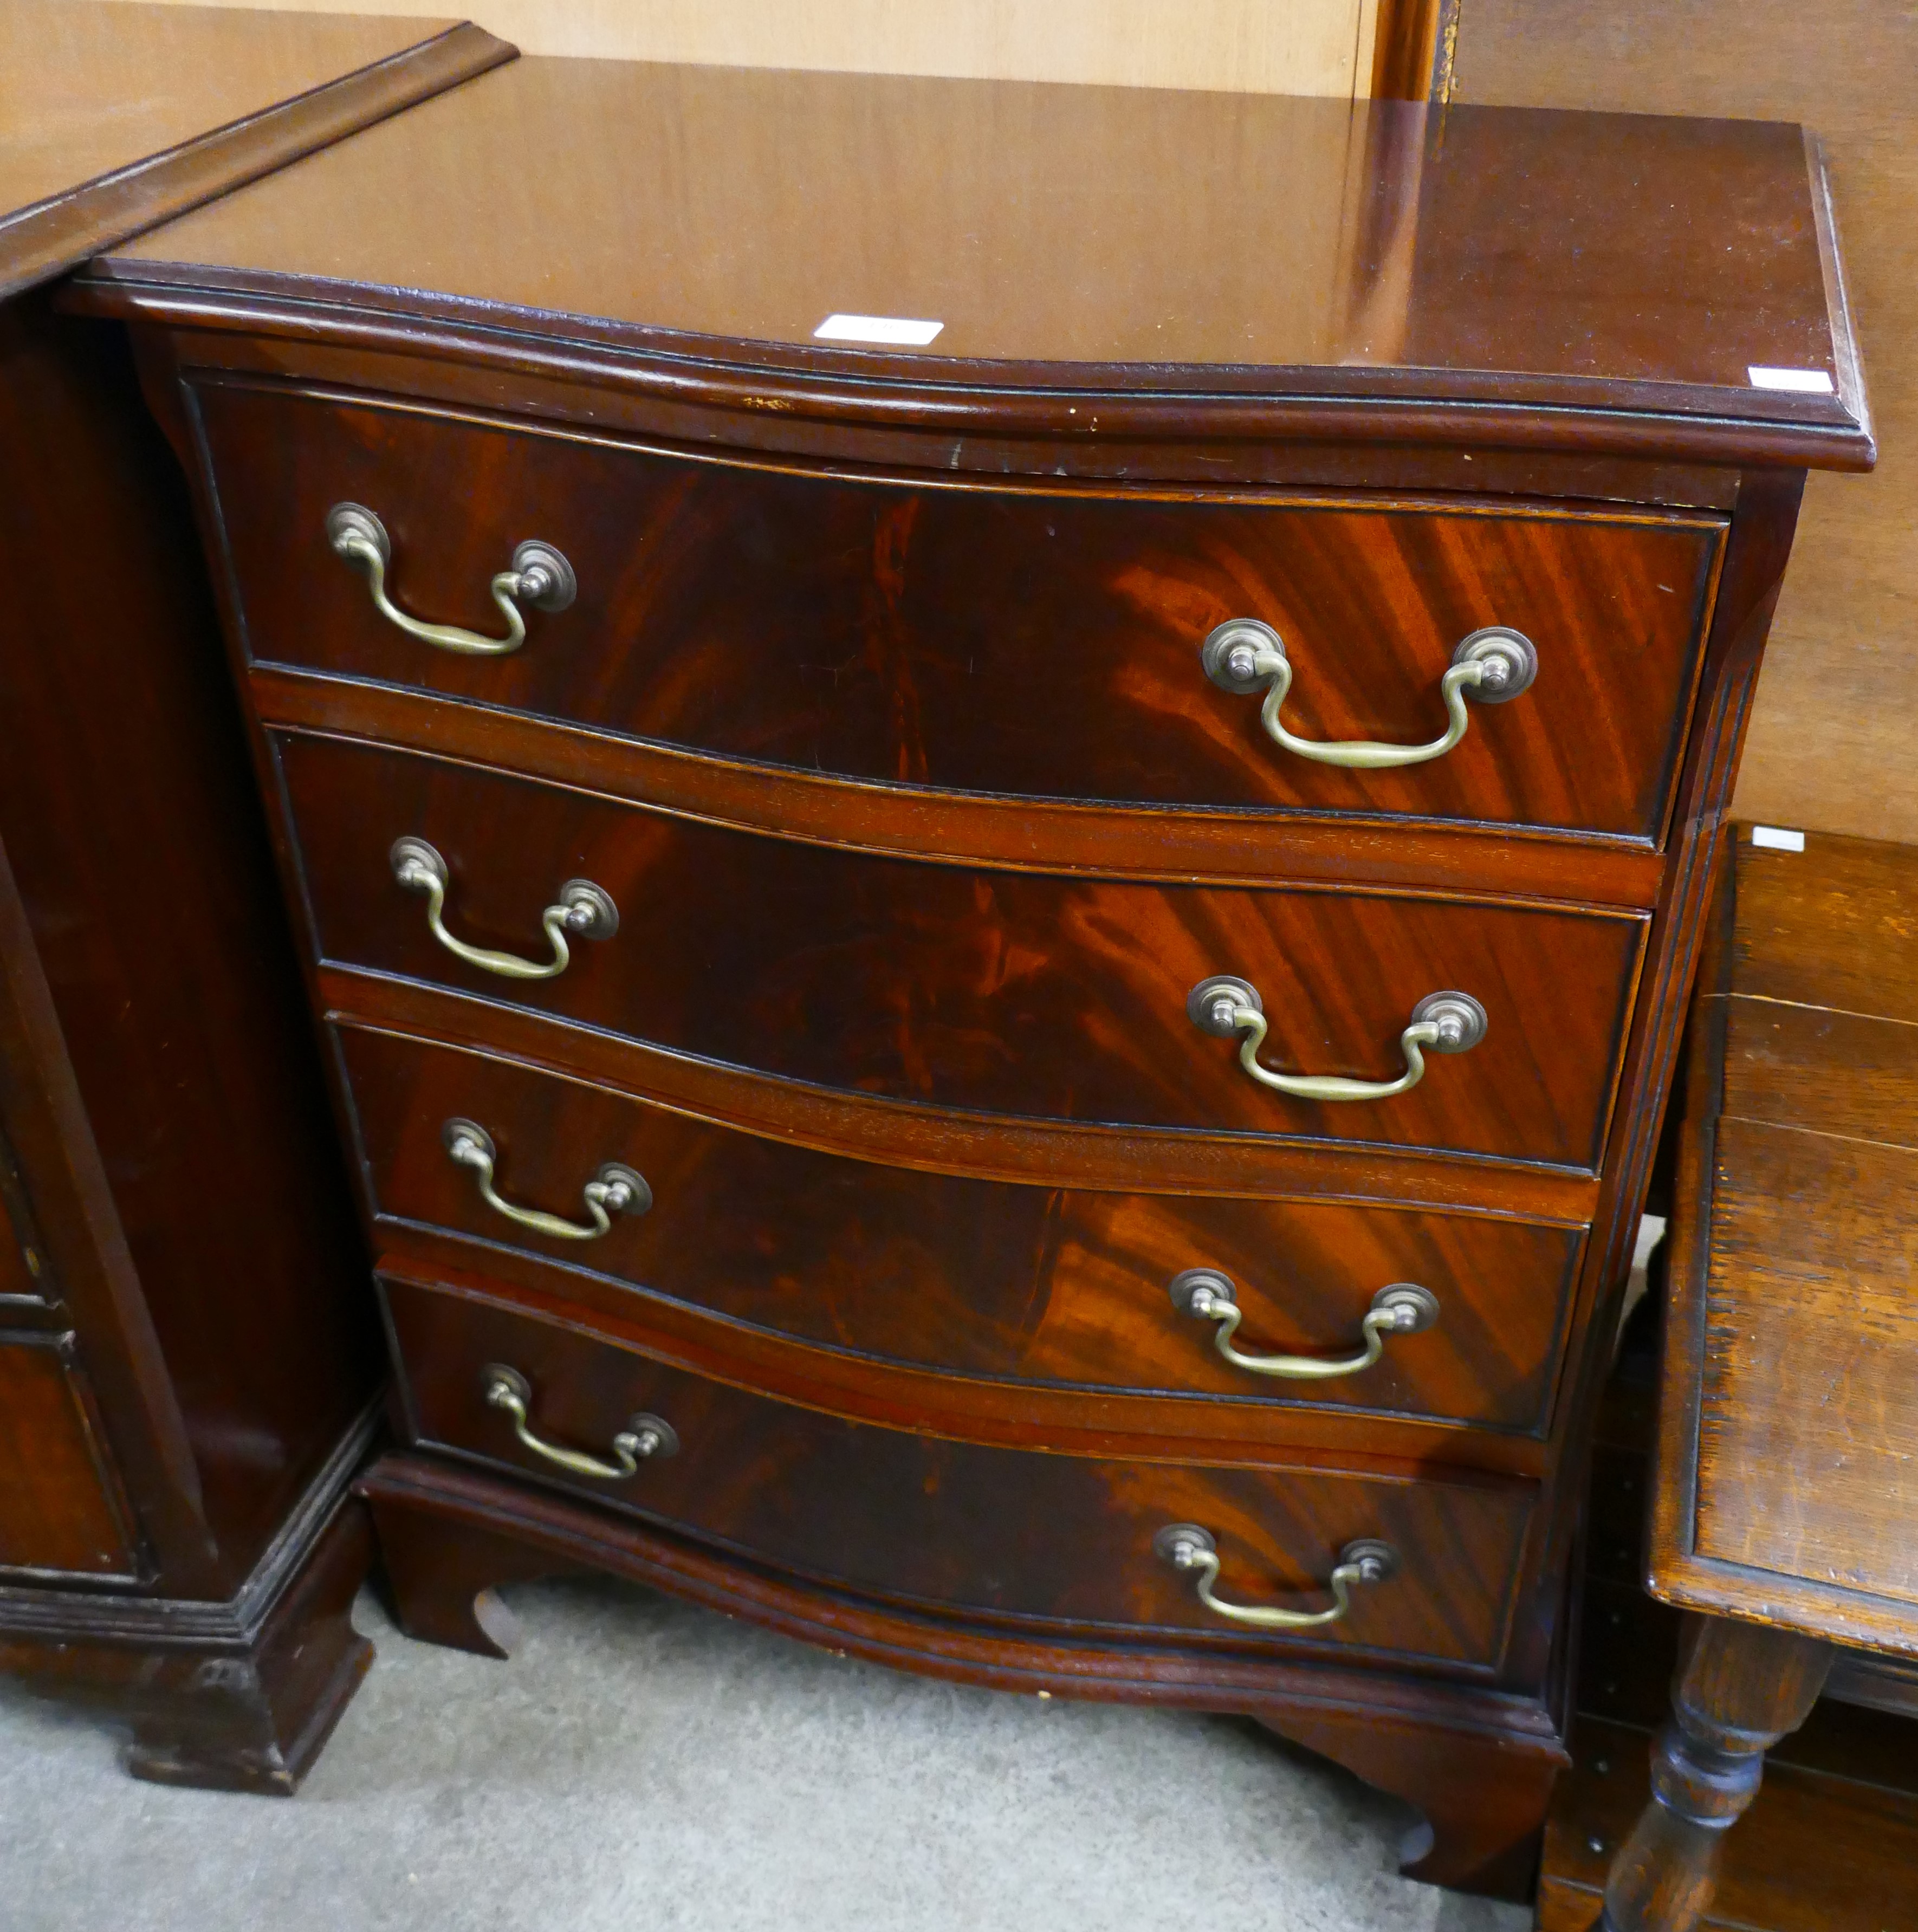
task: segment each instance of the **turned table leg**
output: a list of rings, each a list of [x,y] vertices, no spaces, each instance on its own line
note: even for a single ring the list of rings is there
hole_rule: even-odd
[[[1760,1784],[1764,1752],[1808,1717],[1829,1670],[1835,1652],[1826,1643],[1790,1632],[1691,1614],[1688,1616],[1673,1692],[1673,1714],[1654,1744],[1652,1756],[1652,1797],[1610,1869],[1601,1932],[1691,1932],[1712,1900],[1724,1834],[1750,1804]]]

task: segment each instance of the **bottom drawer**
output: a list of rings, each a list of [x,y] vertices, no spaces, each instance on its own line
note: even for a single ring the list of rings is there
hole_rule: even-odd
[[[679,1370],[564,1316],[389,1274],[381,1280],[413,1432],[419,1443],[534,1475],[782,1570],[871,1597],[992,1620],[1165,1640],[1323,1645],[1447,1665],[1490,1668],[1499,1661],[1534,1488],[1507,1480],[1122,1461],[966,1444],[840,1419]],[[1315,1613],[1335,1606],[1327,1582],[1345,1546],[1366,1538],[1390,1546],[1392,1574],[1355,1585],[1339,1621],[1295,1630],[1247,1627],[1200,1600],[1202,1582],[1224,1602]],[[1203,1528],[1215,1545],[1217,1576],[1208,1579],[1205,1560],[1178,1568],[1154,1543],[1179,1523]],[[590,1456],[608,1466],[605,1476],[563,1465],[524,1442],[521,1430],[566,1454]],[[488,1398],[503,1369],[525,1420]],[[665,1437],[654,1454],[635,1457],[633,1432]],[[616,1441],[625,1432],[631,1474],[619,1468]]]

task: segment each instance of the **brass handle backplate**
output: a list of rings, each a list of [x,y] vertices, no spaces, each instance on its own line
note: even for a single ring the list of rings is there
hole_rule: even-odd
[[[1345,1377],[1370,1368],[1380,1360],[1387,1335],[1415,1334],[1432,1328],[1439,1318],[1439,1304],[1430,1291],[1415,1283],[1395,1283],[1376,1292],[1361,1326],[1364,1339],[1361,1353],[1340,1358],[1244,1353],[1232,1340],[1242,1318],[1232,1280],[1217,1269],[1199,1268],[1183,1270],[1168,1285],[1171,1299],[1180,1312],[1216,1322],[1213,1340],[1218,1353],[1228,1362],[1250,1372],[1287,1379],[1318,1380]]]
[[[1359,770],[1398,767],[1430,761],[1451,751],[1464,737],[1469,723],[1465,700],[1491,704],[1510,700],[1528,688],[1536,678],[1538,660],[1535,647],[1524,634],[1505,626],[1487,627],[1472,632],[1460,642],[1439,685],[1449,723],[1445,732],[1427,743],[1409,746],[1369,741],[1325,741],[1298,738],[1286,728],[1279,717],[1294,674],[1283,642],[1277,632],[1257,620],[1235,618],[1214,628],[1201,647],[1201,663],[1208,677],[1222,689],[1247,695],[1265,686],[1261,723],[1273,741],[1290,753],[1317,762]]]
[[[641,1461],[667,1458],[677,1453],[680,1444],[676,1432],[664,1419],[650,1414],[635,1414],[611,1444],[617,1460],[611,1461],[545,1441],[532,1430],[529,1418],[533,1392],[525,1376],[509,1365],[488,1364],[480,1372],[486,1402],[509,1415],[518,1442],[535,1454],[575,1474],[601,1480],[622,1480],[636,1474]]]
[[[407,836],[396,841],[389,854],[394,878],[403,888],[422,894],[428,898],[427,920],[434,938],[444,949],[469,964],[500,976],[531,981],[557,977],[567,970],[571,958],[568,935],[595,940],[611,938],[619,929],[619,911],[609,895],[590,880],[574,878],[561,885],[556,902],[544,909],[540,919],[553,955],[548,962],[527,961],[517,956],[473,946],[453,935],[444,924],[443,913],[450,871],[438,850],[422,838]]]
[[[1484,1039],[1489,1025],[1481,1003],[1469,994],[1448,991],[1428,994],[1418,1001],[1399,1039],[1406,1068],[1400,1076],[1386,1082],[1362,1081],[1341,1076],[1287,1075],[1272,1072],[1256,1056],[1268,1030],[1259,994],[1248,982],[1232,976],[1214,975],[1197,984],[1187,997],[1187,1015],[1200,1030],[1218,1037],[1241,1036],[1239,1059],[1245,1071],[1263,1085],[1293,1096],[1327,1102],[1372,1101],[1391,1097],[1418,1085],[1425,1074],[1424,1053],[1455,1054],[1467,1052]]]
[[[384,583],[392,556],[392,544],[380,517],[364,506],[344,501],[332,506],[326,519],[326,537],[335,553],[365,572],[375,608],[384,618],[409,635],[445,651],[466,656],[499,656],[518,651],[527,634],[521,604],[552,613],[563,610],[574,602],[578,591],[575,574],[565,557],[550,544],[533,540],[521,542],[512,553],[509,568],[491,579],[491,592],[509,627],[505,638],[492,638],[457,626],[425,622],[400,610],[388,597]]]
[[[454,1118],[444,1123],[441,1139],[451,1160],[475,1174],[479,1192],[488,1206],[515,1224],[555,1238],[590,1241],[609,1232],[613,1215],[641,1216],[650,1210],[653,1198],[648,1183],[636,1170],[619,1162],[603,1162],[581,1190],[592,1225],[584,1226],[544,1211],[518,1207],[499,1196],[494,1183],[497,1150],[487,1131],[470,1120]]]
[[[1154,1554],[1178,1570],[1193,1576],[1197,1595],[1205,1606],[1222,1618],[1259,1628],[1294,1630],[1322,1626],[1339,1622],[1348,1614],[1353,1588],[1384,1581],[1397,1574],[1399,1560],[1390,1545],[1372,1538],[1349,1542],[1340,1553],[1327,1583],[1334,1600],[1332,1606],[1319,1612],[1307,1612],[1236,1604],[1220,1598],[1213,1589],[1220,1568],[1215,1539],[1209,1532],[1196,1525],[1167,1525],[1157,1533],[1153,1543]]]

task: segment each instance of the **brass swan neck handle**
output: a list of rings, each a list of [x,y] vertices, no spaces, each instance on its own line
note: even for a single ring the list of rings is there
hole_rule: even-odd
[[[555,902],[542,911],[541,922],[551,952],[548,961],[530,961],[510,953],[476,946],[452,934],[443,920],[450,874],[447,862],[437,850],[423,838],[407,836],[396,841],[389,854],[394,878],[404,889],[421,894],[427,898],[427,922],[434,939],[443,948],[466,964],[501,977],[528,981],[556,978],[566,971],[572,962],[569,936],[594,940],[611,938],[619,930],[619,912],[610,896],[592,881],[578,878],[567,880],[560,886]]]
[[[1352,1590],[1385,1581],[1397,1574],[1397,1555],[1388,1544],[1371,1538],[1349,1542],[1340,1552],[1325,1586],[1334,1598],[1331,1606],[1315,1612],[1238,1604],[1218,1597],[1214,1587],[1221,1568],[1215,1538],[1206,1529],[1193,1524],[1169,1524],[1159,1530],[1153,1541],[1154,1555],[1192,1578],[1199,1600],[1218,1617],[1259,1629],[1298,1630],[1329,1625],[1343,1620],[1350,1611]]]
[[[1348,769],[1374,770],[1403,767],[1433,760],[1452,751],[1464,738],[1470,722],[1466,700],[1497,704],[1517,697],[1535,680],[1538,662],[1536,648],[1523,634],[1501,626],[1475,631],[1460,642],[1439,686],[1449,722],[1439,736],[1423,744],[1406,745],[1365,740],[1326,741],[1298,737],[1285,727],[1279,714],[1292,685],[1293,668],[1283,640],[1275,629],[1256,619],[1233,619],[1214,628],[1200,648],[1204,673],[1217,686],[1238,695],[1266,688],[1260,716],[1265,732],[1283,749],[1310,760]]]
[[[1187,996],[1187,1016],[1200,1030],[1217,1037],[1241,1036],[1239,1061],[1247,1074],[1265,1086],[1295,1097],[1327,1102],[1376,1101],[1409,1091],[1425,1077],[1427,1052],[1445,1054],[1467,1052],[1484,1038],[1489,1024],[1484,1009],[1471,994],[1457,992],[1435,992],[1419,1000],[1399,1038],[1406,1070],[1395,1079],[1374,1082],[1340,1076],[1281,1074],[1264,1066],[1257,1054],[1268,1030],[1260,995],[1250,982],[1232,976],[1216,974],[1198,983]]]
[[[1421,1332],[1433,1326],[1439,1318],[1439,1304],[1430,1291],[1415,1283],[1394,1283],[1378,1291],[1361,1322],[1361,1352],[1339,1358],[1246,1353],[1235,1346],[1233,1338],[1243,1317],[1232,1279],[1216,1268],[1196,1268],[1183,1270],[1168,1285],[1170,1298],[1180,1312],[1215,1322],[1214,1347],[1226,1361],[1249,1372],[1290,1380],[1322,1380],[1346,1377],[1371,1368],[1381,1360],[1388,1336]]]
[[[569,607],[577,596],[577,578],[564,556],[551,545],[536,540],[524,541],[515,548],[509,568],[491,579],[491,595],[507,623],[506,635],[497,638],[460,627],[416,619],[392,602],[385,582],[392,557],[392,542],[378,514],[360,505],[343,501],[331,508],[326,519],[326,539],[336,554],[361,569],[367,580],[373,604],[382,617],[412,638],[451,653],[473,656],[502,656],[518,651],[527,638],[526,622],[521,604],[554,613]]]

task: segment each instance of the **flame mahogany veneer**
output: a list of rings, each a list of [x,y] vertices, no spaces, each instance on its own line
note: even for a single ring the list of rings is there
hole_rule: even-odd
[[[1872,460],[1817,157],[1796,129],[933,82],[530,62],[97,265],[77,300],[132,322],[151,400],[190,470],[379,1265],[404,1443],[363,1480],[409,1628],[487,1652],[486,1588],[548,1570],[610,1569],[869,1657],[995,1685],[1247,1713],[1418,1802],[1430,1823],[1408,1869],[1478,1889],[1522,1890],[1562,1744],[1568,1580],[1589,1428],[1694,962],[1720,818],[1807,467]],[[1366,772],[1298,758],[1201,669],[1200,644],[1228,618],[1271,625],[1295,667],[1286,724],[1316,738],[1427,739],[1454,646],[1494,625],[1534,641],[1538,678],[1434,761]],[[1265,1090],[1186,1013],[1188,988],[1220,972],[1260,988],[1269,1067],[1384,1081],[1422,994],[1473,993],[1490,1030],[1396,1099],[1309,1102]],[[579,586],[509,656],[454,656],[401,634],[326,534],[339,502],[379,514],[403,610],[498,634],[491,580],[529,538],[563,552]],[[1277,1380],[1229,1364],[1168,1284],[1199,1266],[1232,1278],[1247,1353],[1350,1354],[1376,1291],[1416,1282],[1440,1314],[1347,1379]],[[547,980],[499,978],[441,947],[388,856],[403,835],[441,854],[447,929],[470,946],[544,957],[541,914],[570,878],[610,894],[620,922]],[[1382,1538],[1397,1558],[1333,1624],[1250,1629],[1213,1614],[1153,1539],[1179,1520],[1215,1538],[1222,1598],[1318,1610],[1343,1546]],[[450,1120],[483,1127],[500,1200],[607,1232],[589,1242],[503,1218],[443,1138]],[[845,346],[812,335],[833,310],[941,319],[929,347]],[[542,1458],[488,1388],[516,1371],[526,1429],[615,1472]],[[608,1161],[645,1176],[647,1213],[589,1187]]]

